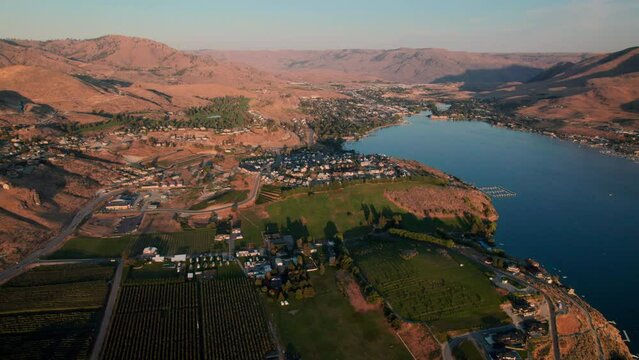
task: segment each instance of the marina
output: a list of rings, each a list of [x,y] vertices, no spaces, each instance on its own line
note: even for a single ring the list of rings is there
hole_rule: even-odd
[[[494,199],[497,198],[508,198],[515,197],[517,194],[514,192],[504,188],[500,186],[489,186],[485,187],[479,187],[478,189],[485,194]]]

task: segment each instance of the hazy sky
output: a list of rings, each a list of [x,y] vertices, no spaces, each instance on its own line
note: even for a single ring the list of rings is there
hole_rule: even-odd
[[[639,44],[639,0],[390,0],[386,1],[376,0],[253,0],[212,1],[194,0],[171,1],[155,0],[0,0],[0,38],[54,39],[59,38],[92,38],[107,34],[120,34],[151,38],[181,49],[215,48],[232,49],[305,49],[433,47],[473,51],[612,51]]]

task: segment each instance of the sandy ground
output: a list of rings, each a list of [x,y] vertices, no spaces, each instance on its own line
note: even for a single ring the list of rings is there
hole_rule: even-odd
[[[557,329],[558,335],[568,335],[576,333],[582,330],[582,325],[580,321],[576,316],[569,314],[563,314],[556,317]]]

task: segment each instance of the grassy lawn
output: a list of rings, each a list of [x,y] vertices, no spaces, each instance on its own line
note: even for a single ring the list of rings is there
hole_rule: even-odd
[[[460,360],[483,360],[483,357],[472,341],[468,340],[464,340],[456,347],[452,351],[455,359]]]
[[[297,301],[290,299],[291,305],[284,308],[274,303],[270,303],[267,308],[274,318],[283,344],[301,354],[303,359],[411,359],[410,355],[398,338],[390,331],[381,312],[358,313],[354,310],[347,299],[337,288],[334,269],[329,268],[323,276],[314,273],[311,280],[316,290],[317,294],[314,298]]]
[[[49,256],[48,259],[72,259],[95,258],[113,258],[120,257],[125,249],[131,244],[134,237],[130,236],[122,236],[124,237],[108,238],[78,237],[72,239],[65,243],[63,247]]]
[[[438,338],[445,339],[446,333],[495,325],[506,321],[507,317],[499,307],[502,300],[488,279],[474,263],[467,259],[457,255],[452,251],[419,242],[401,239],[386,239],[382,240],[348,240],[347,245],[355,259],[357,265],[376,289],[381,293],[399,315],[409,320],[424,321],[430,325]],[[407,260],[401,257],[401,251],[410,249],[417,249],[417,255]]]
[[[259,238],[259,234],[268,223],[277,225],[281,231],[292,234],[296,238],[310,236],[320,239],[333,235],[335,231],[343,232],[346,237],[359,235],[367,233],[371,228],[367,223],[367,212],[377,215],[382,214],[389,219],[395,214],[401,214],[403,227],[411,231],[426,232],[433,232],[438,228],[445,229],[458,229],[464,227],[464,223],[456,219],[443,221],[435,219],[420,219],[395,206],[384,197],[384,190],[404,189],[419,185],[429,184],[429,179],[389,183],[372,183],[351,185],[341,189],[311,194],[298,194],[266,205],[266,209],[269,215],[268,219],[261,218],[251,209],[243,211],[243,215],[251,220],[242,222],[242,230],[249,239]]]

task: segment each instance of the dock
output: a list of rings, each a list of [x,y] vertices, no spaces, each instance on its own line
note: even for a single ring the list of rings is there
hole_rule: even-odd
[[[621,331],[623,332],[625,339],[622,340],[625,342],[630,343],[630,339],[626,331],[626,330]]]
[[[482,192],[488,196],[492,198],[510,198],[514,197],[518,194],[501,186],[487,186],[483,187],[479,187],[478,189]]]

